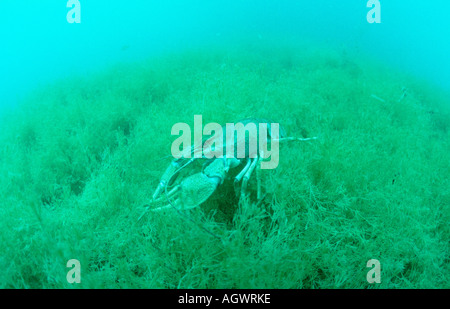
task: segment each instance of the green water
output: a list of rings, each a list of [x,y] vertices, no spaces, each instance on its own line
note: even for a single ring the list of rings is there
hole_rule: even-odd
[[[5,288],[448,288],[450,220],[450,116],[447,98],[423,82],[342,50],[332,51],[310,47],[262,45],[223,49],[200,49],[154,58],[131,65],[114,67],[89,77],[72,77],[36,90],[17,107],[2,116],[0,138],[0,231],[0,287]],[[249,184],[250,197],[240,201],[235,197],[232,179],[227,179],[203,205],[185,212],[167,211],[150,213],[138,221],[170,160],[171,128],[177,122],[192,124],[194,115],[202,115],[204,122],[227,123],[248,117],[269,118],[279,122],[290,136],[320,138],[312,142],[281,144],[279,168],[261,172],[264,199],[256,200],[256,179],[251,177]],[[66,262],[76,258],[81,264],[81,284],[68,284]],[[381,284],[369,284],[366,278],[370,258],[381,262]]]

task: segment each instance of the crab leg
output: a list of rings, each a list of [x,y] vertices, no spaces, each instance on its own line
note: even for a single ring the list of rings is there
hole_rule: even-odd
[[[250,167],[248,168],[243,177],[241,191],[241,198],[246,196],[247,187],[250,177],[256,166],[256,165],[259,161],[259,156],[254,157],[256,158],[250,159],[251,161],[252,159]]]
[[[239,174],[235,177],[234,182],[234,188],[237,195],[239,191],[238,190],[239,183],[242,179],[245,174],[248,170],[250,166],[252,160],[248,159],[245,166],[244,167]]]
[[[257,189],[257,199],[260,200],[261,198],[261,171],[260,173],[261,167],[260,169],[261,164],[260,163],[262,159],[262,157],[261,155],[258,159],[257,165],[256,167],[256,171]]]

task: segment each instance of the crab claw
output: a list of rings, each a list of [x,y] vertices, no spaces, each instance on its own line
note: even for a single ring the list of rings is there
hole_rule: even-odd
[[[155,211],[173,207],[180,210],[192,209],[198,206],[207,200],[214,192],[222,180],[218,177],[209,177],[202,173],[197,173],[187,178],[180,184],[173,188],[171,191],[157,199],[152,201],[152,204],[157,207],[150,207],[151,210]]]
[[[198,206],[207,200],[214,192],[219,184],[221,183],[222,179],[216,176],[210,177],[202,173],[198,173],[191,176],[187,178],[176,188],[177,192],[174,203],[177,208],[182,209],[189,209],[194,208]]]
[[[188,161],[188,163],[183,166],[184,163],[183,160],[176,160],[171,162],[171,163],[167,168],[162,177],[153,195],[152,199],[155,200],[159,197],[161,196],[161,194],[170,183],[172,179],[176,178],[180,169],[189,164],[193,161],[192,160]]]
[[[161,194],[159,198],[152,200],[150,210],[156,211],[171,207],[175,207],[176,209],[183,210],[195,208],[207,200],[214,192],[224,179],[229,167],[228,161],[222,160],[215,160],[207,166],[204,171],[190,176],[186,178],[178,185],[165,194]]]

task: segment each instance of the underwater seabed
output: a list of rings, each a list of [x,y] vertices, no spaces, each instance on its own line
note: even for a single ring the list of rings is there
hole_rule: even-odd
[[[0,211],[0,288],[448,288],[450,222],[450,117],[448,99],[426,83],[374,62],[339,51],[279,47],[242,49],[237,51],[197,50],[151,59],[147,62],[118,66],[87,78],[74,77],[35,91],[15,109],[2,116],[0,139]],[[234,192],[232,180],[226,181],[202,206],[184,212],[168,211],[149,213],[142,220],[138,219],[169,162],[172,141],[171,128],[176,122],[191,123],[194,115],[202,115],[205,122],[227,123],[250,117],[269,118],[280,122],[290,136],[319,138],[313,142],[281,144],[277,170],[261,170],[264,200],[256,200],[256,180],[251,178],[249,184],[250,197],[239,202]],[[381,283],[369,283],[367,261],[377,259],[381,266]],[[81,283],[69,283],[67,261],[77,259],[81,267]]]

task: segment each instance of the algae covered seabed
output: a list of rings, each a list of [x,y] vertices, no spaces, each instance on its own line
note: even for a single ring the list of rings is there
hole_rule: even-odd
[[[0,151],[0,287],[13,288],[448,288],[450,222],[450,118],[448,98],[424,82],[359,55],[304,46],[250,46],[238,49],[199,49],[159,56],[143,62],[116,66],[90,76],[65,79],[33,91],[20,105],[1,114]],[[290,136],[320,138],[315,141],[280,145],[280,161],[277,169],[261,171],[265,199],[258,203],[255,196],[256,180],[250,180],[250,199],[239,202],[234,195],[232,181],[225,182],[206,203],[195,209],[180,213],[172,211],[150,213],[137,221],[170,160],[171,127],[178,122],[193,124],[194,115],[203,115],[203,124],[234,122],[247,117],[269,118],[281,123]],[[81,263],[81,284],[68,284],[66,262],[75,258]],[[366,278],[369,259],[378,259],[381,265],[381,283],[369,284]]]

